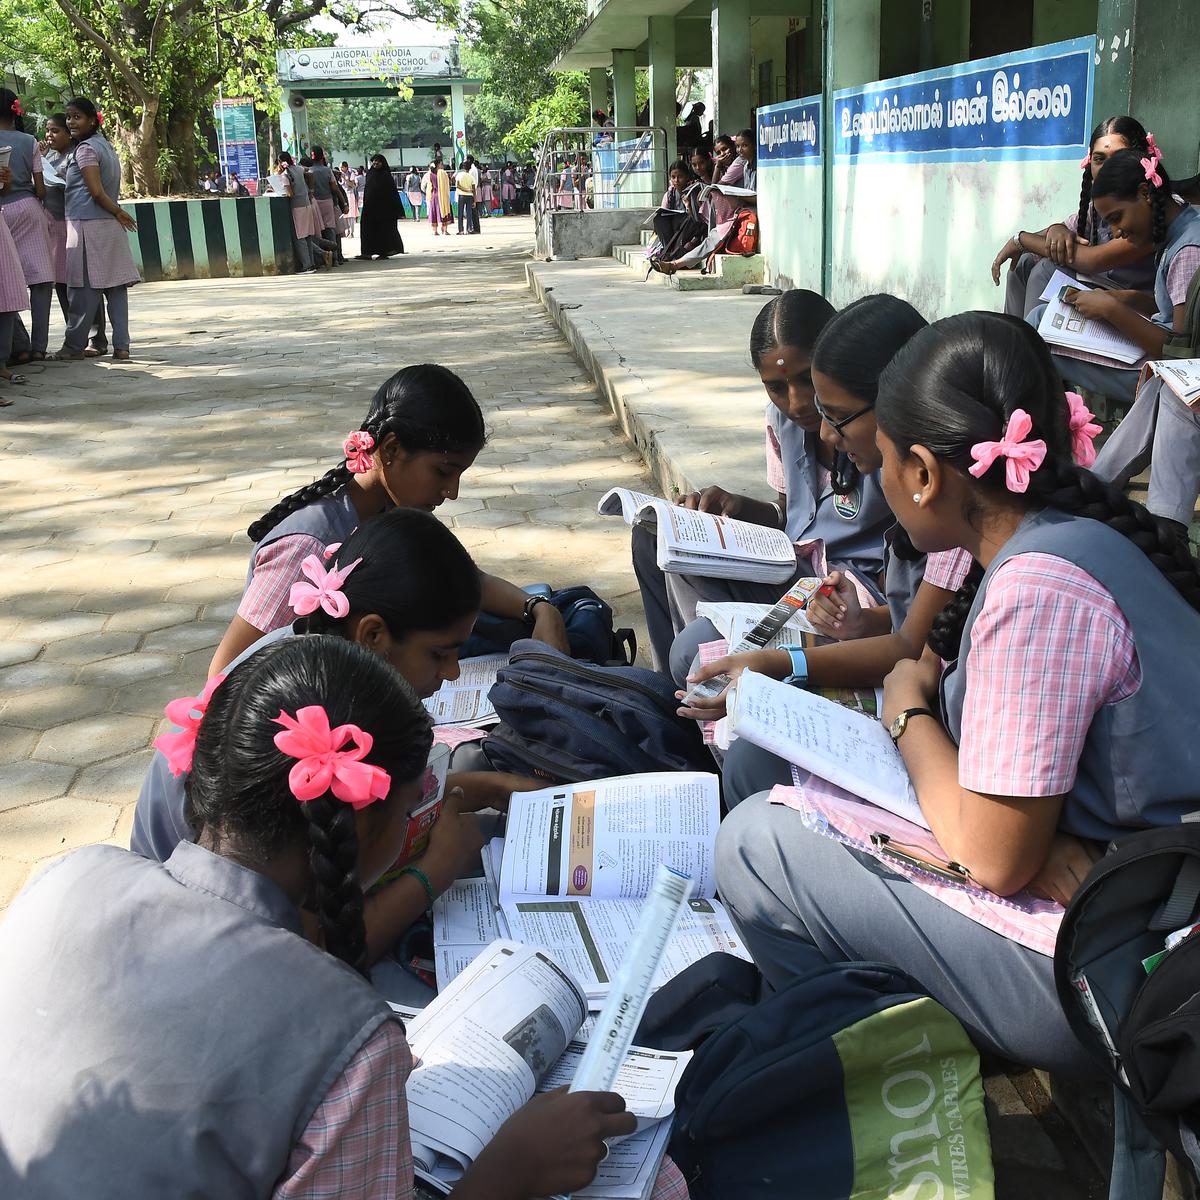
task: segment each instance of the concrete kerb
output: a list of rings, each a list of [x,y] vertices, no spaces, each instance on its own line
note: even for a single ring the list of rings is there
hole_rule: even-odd
[[[583,263],[528,263],[525,271],[530,286],[570,344],[632,444],[642,456],[658,490],[666,496],[716,483],[744,494],[769,498],[764,479],[762,417],[766,399],[747,357],[749,329],[764,300],[736,294],[670,297],[635,282],[612,260]]]

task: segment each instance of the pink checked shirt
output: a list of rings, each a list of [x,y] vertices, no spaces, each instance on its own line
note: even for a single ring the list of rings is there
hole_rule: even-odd
[[[972,627],[970,648],[965,662],[966,682],[959,752],[959,785],[980,793],[1019,797],[1056,796],[1072,788],[1086,736],[1095,713],[1134,694],[1142,682],[1132,631],[1111,594],[1088,573],[1059,557],[1042,553],[1017,554],[1002,563],[989,582],[984,604]]]
[[[300,565],[310,554],[323,555],[325,547],[318,538],[305,534],[292,534],[270,542],[256,554],[252,578],[244,593],[237,610],[239,617],[264,634],[291,623],[295,615],[288,602],[291,586],[303,578]]]
[[[414,1194],[411,1143],[404,1089],[414,1062],[402,1028],[389,1021],[369,1039],[332,1086],[292,1150],[284,1173],[273,1194],[273,1200],[411,1200]],[[686,1184],[671,1160],[663,1159],[652,1200],[689,1200]]]

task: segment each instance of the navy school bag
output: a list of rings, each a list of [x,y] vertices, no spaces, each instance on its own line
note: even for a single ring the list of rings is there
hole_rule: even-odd
[[[880,963],[822,963],[816,967],[750,1008],[731,996],[735,1019],[701,1042],[679,1083],[669,1153],[686,1179],[692,1200],[877,1200],[942,1196],[959,1200],[992,1200],[993,1174],[978,1056],[959,1022],[898,969]],[[704,959],[688,970],[713,971]],[[654,1029],[638,1031],[653,1045]]]
[[[525,639],[512,643],[510,663],[499,672],[489,697],[501,721],[483,742],[482,749],[494,769],[531,775],[560,783],[655,771],[713,770],[697,724],[678,717],[674,685],[669,679],[651,670],[628,666],[599,666],[572,659],[535,640]]]

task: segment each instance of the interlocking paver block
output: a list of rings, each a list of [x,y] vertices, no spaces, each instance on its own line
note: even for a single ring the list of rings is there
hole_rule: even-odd
[[[39,741],[33,753],[36,759],[82,766],[101,761],[145,745],[151,734],[154,722],[145,718],[121,713],[106,713],[93,717],[71,721],[47,730]]]

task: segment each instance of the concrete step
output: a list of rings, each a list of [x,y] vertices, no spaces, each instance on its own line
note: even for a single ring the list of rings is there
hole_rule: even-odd
[[[746,256],[718,255],[714,261],[714,271],[710,274],[704,274],[699,271],[682,271],[670,276],[652,272],[650,280],[678,291],[702,291],[739,289],[745,284],[759,284],[763,282],[763,259],[761,255]],[[645,244],[639,245],[613,245],[613,258],[641,278],[645,276],[649,264],[645,254]]]

